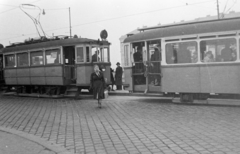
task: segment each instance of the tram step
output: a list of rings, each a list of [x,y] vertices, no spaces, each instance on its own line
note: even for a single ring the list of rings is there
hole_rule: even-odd
[[[65,95],[64,97],[76,98],[74,97],[76,96],[72,94],[70,95]]]
[[[77,91],[68,91],[67,90],[66,95],[76,95]]]
[[[75,91],[75,92],[79,89],[75,88],[70,88],[72,89],[67,89],[67,91]]]

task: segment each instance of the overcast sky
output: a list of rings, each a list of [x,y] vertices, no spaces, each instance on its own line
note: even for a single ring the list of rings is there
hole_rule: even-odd
[[[183,20],[192,20],[199,17],[203,17],[209,15],[217,15],[217,9],[216,0],[0,0],[0,43],[4,45],[4,46],[9,45],[9,42],[23,42],[25,38],[34,37],[39,37],[32,21],[28,16],[23,13],[19,7],[20,4],[33,4],[45,10],[45,15],[41,15],[40,21],[45,32],[49,35],[69,35],[69,15],[68,8],[71,8],[72,33],[85,38],[98,39],[101,30],[106,29],[109,35],[108,40],[112,43],[111,50],[111,60],[115,67],[116,62],[120,60],[120,45],[119,38],[129,32],[139,27],[148,26],[154,26],[160,23],[165,24],[176,22]],[[240,12],[240,0],[219,0],[219,11],[227,13],[230,11]],[[39,13],[38,10],[24,10],[34,17]]]

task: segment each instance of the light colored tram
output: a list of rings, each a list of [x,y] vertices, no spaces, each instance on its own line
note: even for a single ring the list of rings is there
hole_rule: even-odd
[[[98,64],[103,73],[105,78],[106,84],[110,84],[110,44],[106,39],[102,40],[97,40],[82,38],[54,37],[56,38],[46,40],[42,39],[38,40],[30,40],[26,42],[13,44],[3,49],[3,58],[4,78],[7,87],[17,89],[17,94],[31,94],[44,95],[48,94],[57,96],[61,95],[67,96],[73,95],[78,96],[81,89],[88,89],[90,85],[90,76],[93,71],[93,65]]]
[[[125,85],[129,85],[126,89],[130,91],[137,92],[179,93],[182,101],[191,101],[195,99],[207,99],[210,94],[240,94],[240,56],[239,52],[240,48],[240,18],[231,18],[227,19],[215,20],[208,21],[184,23],[162,26],[152,27],[139,29],[140,32],[126,38],[123,43],[124,47],[124,54],[125,60],[124,71]]]

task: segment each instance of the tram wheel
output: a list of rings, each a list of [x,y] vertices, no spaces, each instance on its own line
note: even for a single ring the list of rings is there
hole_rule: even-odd
[[[193,103],[193,94],[189,93],[181,93],[180,95],[180,99],[181,103]]]

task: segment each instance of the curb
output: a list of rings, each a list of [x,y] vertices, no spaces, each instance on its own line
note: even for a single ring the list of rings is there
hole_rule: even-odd
[[[50,150],[51,151],[55,152],[57,154],[74,154],[70,152],[63,147],[61,147],[61,146],[49,141],[47,141],[41,138],[35,136],[31,134],[26,133],[21,131],[11,129],[6,127],[0,126],[0,131],[8,133],[19,136],[20,137],[24,138],[28,140],[36,143]]]

